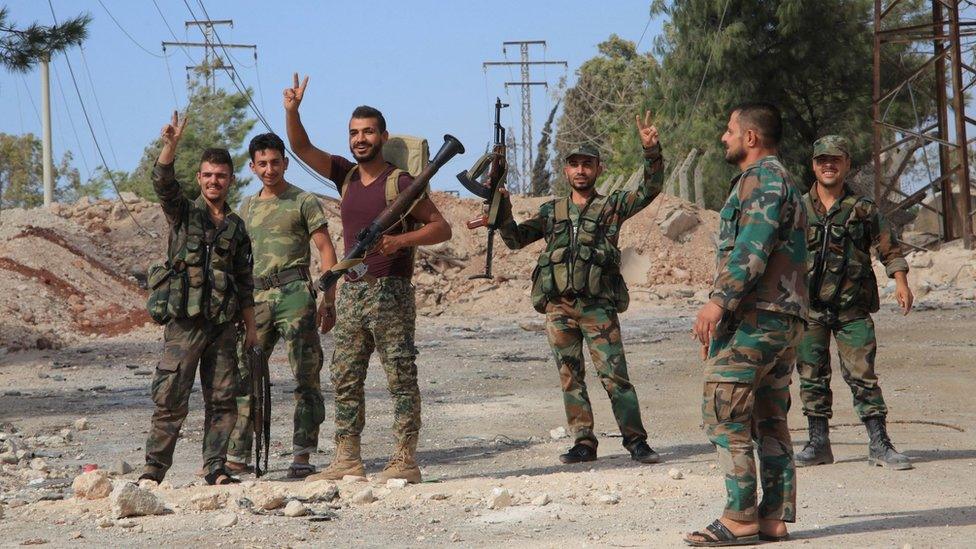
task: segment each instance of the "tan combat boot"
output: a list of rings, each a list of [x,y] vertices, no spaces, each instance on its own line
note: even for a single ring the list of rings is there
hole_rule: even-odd
[[[416,452],[418,440],[418,433],[411,433],[402,438],[397,447],[383,471],[377,477],[378,479],[384,481],[391,479],[404,479],[411,483],[420,483],[422,479],[420,470],[416,462]]]
[[[365,476],[365,470],[361,459],[360,436],[336,436],[336,454],[332,463],[325,469],[318,473],[305,477],[305,481],[330,480],[341,480],[345,475]]]

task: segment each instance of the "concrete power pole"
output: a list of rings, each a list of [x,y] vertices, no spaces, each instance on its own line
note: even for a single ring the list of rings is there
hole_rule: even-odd
[[[162,42],[162,48],[165,55],[166,46],[197,47],[204,48],[204,59],[200,64],[193,66],[186,66],[188,81],[190,77],[190,71],[202,68],[206,85],[214,94],[216,90],[216,81],[215,70],[225,70],[234,78],[233,66],[230,61],[222,58],[218,52],[218,48],[222,50],[226,48],[249,49],[253,50],[256,59],[256,52],[257,46],[253,44],[238,44],[218,43],[215,39],[214,27],[220,25],[227,25],[233,28],[233,20],[194,20],[185,22],[185,28],[198,27],[204,36],[204,42]]]
[[[42,130],[43,198],[43,203],[46,208],[53,203],[54,188],[53,165],[51,119],[50,100],[49,65],[50,58],[46,56],[40,60],[41,76]]]
[[[517,82],[505,82],[505,87],[514,86],[521,87],[521,116],[522,120],[521,159],[521,193],[529,192],[533,162],[533,145],[531,111],[531,98],[530,87],[535,86],[549,87],[547,81],[531,81],[530,76],[530,66],[535,65],[561,65],[568,68],[567,61],[529,61],[529,45],[547,45],[545,40],[533,40],[531,41],[503,41],[503,53],[507,52],[506,47],[512,45],[518,45],[520,50],[520,61],[488,61],[483,63],[484,70],[491,66],[519,66],[521,79]]]

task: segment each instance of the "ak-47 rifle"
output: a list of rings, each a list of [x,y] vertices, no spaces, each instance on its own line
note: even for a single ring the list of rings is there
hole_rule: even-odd
[[[456,177],[468,191],[484,200],[484,214],[467,222],[468,230],[484,226],[488,229],[485,273],[471,276],[468,279],[491,279],[494,233],[498,227],[501,196],[498,190],[505,177],[506,169],[506,150],[505,129],[500,123],[501,109],[509,106],[496,98],[495,108],[494,139],[492,150],[480,158],[470,170],[460,172]],[[479,182],[487,169],[488,173],[485,183]]]
[[[347,272],[361,266],[368,251],[374,247],[387,230],[404,220],[418,202],[423,198],[423,194],[430,180],[444,164],[458,154],[464,154],[464,148],[460,141],[450,135],[444,135],[445,142],[428,164],[414,179],[410,186],[400,193],[370,224],[358,234],[356,243],[345,257],[319,278],[318,288],[325,292],[331,287]]]
[[[271,401],[270,376],[267,358],[260,347],[255,346],[245,350],[244,360],[251,373],[251,388],[252,404],[250,413],[254,437],[255,459],[255,477],[261,477],[268,469],[268,463],[270,447]],[[262,452],[264,459],[264,468],[261,467]]]

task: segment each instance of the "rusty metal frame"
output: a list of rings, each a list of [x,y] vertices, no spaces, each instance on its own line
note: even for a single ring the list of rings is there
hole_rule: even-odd
[[[875,199],[881,204],[882,197],[901,196],[887,212],[919,205],[935,210],[921,203],[929,189],[936,188],[941,192],[942,241],[961,239],[968,250],[974,246],[973,211],[970,195],[969,151],[974,139],[967,139],[967,124],[976,124],[976,120],[966,114],[965,94],[976,82],[976,70],[971,63],[963,63],[961,37],[975,35],[976,20],[960,21],[960,0],[932,0],[932,23],[903,26],[886,25],[894,9],[902,0],[874,0],[873,92],[872,98],[874,186]],[[939,175],[909,196],[897,186],[901,173],[895,174],[889,182],[884,179],[882,157],[883,153],[914,139],[921,139],[927,144],[937,142],[939,151]],[[930,69],[935,73],[936,122],[923,128],[904,128],[885,121],[881,104],[895,102],[904,88]],[[881,90],[881,51],[885,44],[927,42],[934,46],[933,54],[910,74],[889,90]],[[974,77],[968,83],[963,80],[963,71]],[[883,143],[885,138],[892,143]],[[950,114],[952,130],[950,134]]]

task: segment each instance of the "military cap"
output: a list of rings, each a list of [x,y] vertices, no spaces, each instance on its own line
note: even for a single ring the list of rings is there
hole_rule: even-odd
[[[591,144],[583,143],[569,151],[564,157],[564,161],[569,159],[572,156],[586,156],[596,158],[599,162],[600,158],[600,153],[598,148]]]
[[[850,142],[844,137],[837,135],[826,135],[817,140],[813,146],[813,158],[824,155],[837,156],[843,156],[850,157]]]

